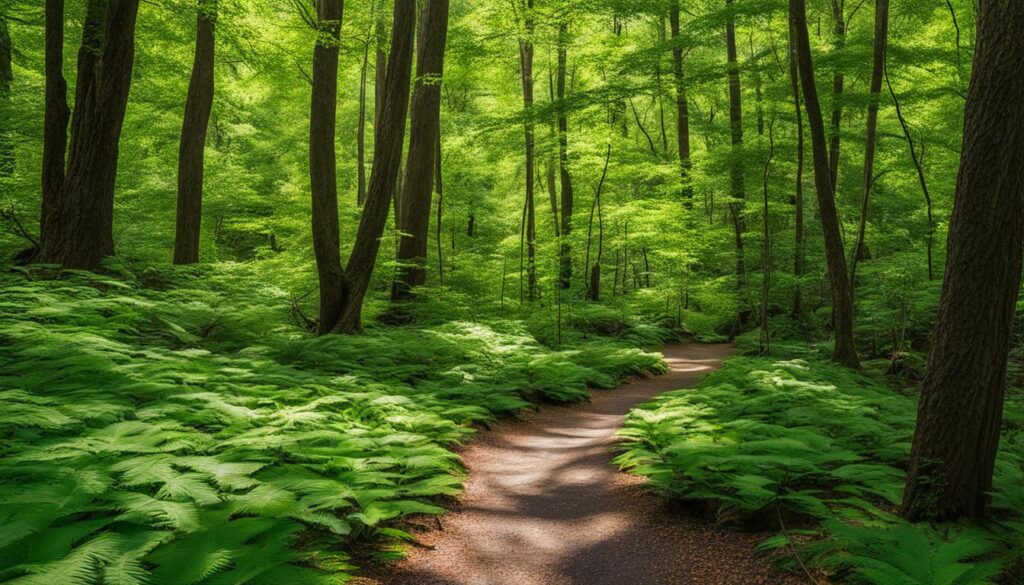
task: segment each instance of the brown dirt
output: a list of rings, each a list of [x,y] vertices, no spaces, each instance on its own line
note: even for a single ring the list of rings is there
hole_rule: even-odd
[[[595,391],[593,399],[586,404],[544,408],[480,434],[462,453],[469,472],[466,492],[453,511],[442,518],[443,529],[417,535],[429,548],[412,548],[406,560],[370,569],[369,576],[355,582],[370,585],[770,585],[799,582],[773,571],[768,560],[755,556],[752,549],[765,535],[719,530],[703,521],[669,514],[663,501],[642,489],[643,479],[618,472],[611,463],[613,436],[631,407],[661,392],[693,385],[701,375],[718,367],[732,349],[726,345],[683,344],[666,347],[663,353],[671,369],[667,375],[635,381],[612,391]]]

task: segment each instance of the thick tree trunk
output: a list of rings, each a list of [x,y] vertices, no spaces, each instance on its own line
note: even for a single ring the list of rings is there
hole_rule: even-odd
[[[174,256],[174,264],[189,264],[198,262],[201,226],[205,144],[214,93],[214,41],[217,0],[199,0],[198,7],[196,41],[193,67],[185,109],[179,152],[176,233]]]
[[[745,190],[744,179],[744,166],[742,158],[743,131],[742,122],[742,99],[737,52],[734,14],[732,8],[734,0],[726,0],[727,9],[726,24],[727,64],[730,109],[729,113],[732,149],[730,167],[730,184],[732,201],[729,205],[735,232],[737,286],[744,291],[746,287],[746,273],[743,234],[745,230],[744,209]]]
[[[570,288],[572,276],[572,260],[569,239],[572,229],[572,221],[574,209],[574,193],[571,176],[568,168],[567,137],[568,123],[565,103],[566,93],[568,31],[566,22],[561,22],[559,28],[557,59],[557,92],[559,173],[561,192],[561,228],[560,233],[562,240],[560,252],[560,288],[565,289]]]
[[[401,228],[407,235],[400,240],[398,252],[399,272],[392,293],[393,300],[406,297],[412,288],[424,284],[426,280],[426,266],[435,160],[438,154],[437,146],[440,130],[441,85],[446,40],[449,2],[445,0],[427,0],[420,19],[416,69],[416,80],[412,100],[409,149],[402,186],[402,213]]]
[[[1001,428],[1008,354],[1013,336],[1014,310],[1020,284],[1024,225],[1024,79],[1019,70],[1024,57],[1024,4],[1016,0],[988,0],[980,3],[973,72],[965,108],[963,147],[948,238],[945,275],[927,369],[922,388],[902,514],[909,519],[952,520],[962,516],[979,517],[986,511]]]
[[[826,262],[833,295],[833,306],[835,337],[833,360],[848,367],[859,368],[859,361],[854,344],[852,296],[833,190],[831,188],[823,117],[815,83],[813,64],[807,27],[805,0],[789,0],[790,19],[796,47],[799,74],[811,136],[815,184],[824,235]]]
[[[64,181],[67,134],[70,113],[67,101],[67,86],[63,72],[64,14],[64,0],[46,0],[45,11],[45,92],[44,127],[42,161],[42,200],[40,220],[40,242],[51,242],[57,239],[58,213],[61,189]]]
[[[98,269],[103,257],[114,254],[113,229],[113,207],[120,138],[131,82],[134,59],[134,33],[139,0],[90,0],[85,21],[82,47],[79,51],[77,85],[67,169],[57,200],[57,209],[41,243],[40,260],[80,269]]]
[[[874,161],[877,138],[877,122],[883,73],[885,69],[885,58],[887,45],[889,0],[876,0],[875,13],[875,35],[872,73],[870,83],[871,100],[868,107],[865,154],[858,233],[851,260],[850,274],[851,286],[851,295],[856,285],[856,272],[858,261],[862,255],[864,244],[869,200],[874,178]]]
[[[691,154],[688,107],[683,64],[683,49],[681,45],[680,30],[680,11],[679,0],[672,0],[669,9],[670,32],[673,43],[672,51],[673,57],[673,77],[675,86],[677,122],[677,147],[684,204],[687,208],[692,207],[692,199],[693,191],[690,182]]]
[[[372,276],[398,177],[405,135],[405,124],[409,106],[409,94],[417,17],[416,0],[396,0],[392,28],[391,45],[384,85],[383,102],[374,149],[374,160],[365,204],[350,257],[345,267],[345,284],[340,317],[331,330],[342,333],[356,333],[362,330],[361,315],[363,303]]]
[[[800,84],[797,61],[797,55],[792,26],[790,24],[789,57],[789,75],[795,110],[795,122],[797,135],[796,148],[796,171],[794,187],[794,228],[795,232],[793,273],[796,283],[794,290],[792,313],[794,319],[802,320],[804,312],[801,281],[804,272],[805,252],[804,204],[803,197],[804,149],[804,140],[803,117],[801,109]]]
[[[536,297],[536,225],[534,192],[535,154],[535,145],[534,124],[532,111],[534,99],[533,92],[533,62],[534,50],[532,39],[534,25],[533,18],[533,0],[526,0],[524,14],[524,34],[519,40],[519,48],[524,109],[525,161],[525,185],[526,189],[525,202],[525,233],[527,252],[527,299],[532,302]]]
[[[829,163],[830,181],[832,192],[836,192],[840,155],[842,110],[842,104],[845,80],[842,70],[837,70],[833,76],[833,84],[829,155]],[[844,49],[846,37],[846,25],[844,0],[832,0],[832,8],[835,25],[834,32],[836,36],[836,48],[840,53]]]
[[[323,334],[333,331],[340,317],[346,282],[341,262],[336,175],[336,152],[335,139],[340,31],[343,14],[343,0],[318,0],[316,5],[319,31],[313,55],[312,90],[310,113],[310,180],[312,203],[312,234],[319,281],[320,301],[318,333]]]

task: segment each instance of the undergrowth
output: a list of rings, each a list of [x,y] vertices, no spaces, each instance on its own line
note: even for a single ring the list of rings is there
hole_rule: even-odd
[[[0,274],[0,583],[63,585],[342,583],[353,572],[349,555],[356,542],[374,541],[378,557],[395,556],[397,542],[409,538],[399,521],[410,514],[440,514],[442,499],[460,492],[463,473],[459,459],[448,447],[468,439],[476,425],[539,402],[585,400],[588,387],[611,387],[624,376],[662,370],[661,357],[629,348],[624,342],[593,339],[559,352],[538,343],[519,321],[449,322],[406,328],[372,328],[366,335],[313,338],[290,322],[291,300],[288,294],[260,281],[243,265],[221,265],[204,270],[131,271],[114,266],[104,275],[38,268]]]
[[[632,411],[620,436],[625,440],[617,464],[649,479],[648,485],[668,497],[704,510],[719,523],[743,524],[778,530],[779,535],[764,542],[761,549],[779,551],[782,564],[799,572],[801,564],[828,577],[854,583],[885,585],[963,585],[988,582],[1002,571],[1012,570],[1024,551],[1024,444],[1019,415],[1008,416],[995,481],[993,504],[996,517],[986,525],[973,527],[916,525],[903,522],[894,515],[903,487],[915,418],[916,399],[873,379],[820,359],[812,347],[802,359],[732,358],[722,369],[707,376],[696,388],[666,393]],[[1024,405],[1013,397],[1006,411],[1020,413]]]

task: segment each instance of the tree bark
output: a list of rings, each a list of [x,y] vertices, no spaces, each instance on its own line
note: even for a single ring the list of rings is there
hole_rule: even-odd
[[[214,93],[214,42],[217,0],[199,0],[198,7],[196,41],[192,73],[186,103],[179,152],[176,235],[174,257],[174,264],[189,264],[198,262],[201,226],[205,144]]]
[[[134,60],[134,36],[139,0],[90,0],[87,9],[82,46],[79,52],[75,106],[71,122],[71,133],[67,170],[56,198],[56,209],[40,243],[41,249],[40,260],[79,269],[94,269],[99,267],[103,257],[114,254],[113,227],[113,207],[120,138],[131,83]]]
[[[853,368],[859,368],[859,362],[854,343],[852,297],[834,195],[830,180],[824,123],[816,86],[807,26],[805,0],[789,0],[789,12],[797,53],[798,69],[811,136],[815,183],[824,236],[826,262],[833,295],[835,343],[832,359],[838,363]]]
[[[67,100],[67,86],[63,71],[64,17],[64,0],[46,0],[45,11],[45,67],[44,127],[42,161],[42,200],[40,220],[40,242],[54,242],[60,233],[57,229],[60,192],[64,181],[67,134],[70,112]]]
[[[679,0],[671,0],[669,10],[670,32],[672,40],[673,68],[673,75],[676,97],[677,129],[677,146],[682,186],[681,193],[684,199],[684,206],[691,209],[693,192],[690,183],[691,155],[688,107],[683,64],[683,49],[681,45],[680,30],[680,11]]]
[[[885,69],[885,60],[887,45],[889,0],[875,0],[875,35],[872,73],[870,83],[871,100],[868,107],[864,167],[860,208],[860,216],[857,237],[851,259],[850,276],[852,294],[856,284],[856,271],[859,259],[862,255],[865,238],[869,198],[874,179],[874,161],[877,138],[877,122],[883,73]]]
[[[401,238],[398,251],[399,272],[392,293],[392,298],[396,300],[407,297],[412,288],[424,284],[426,280],[426,267],[433,182],[440,128],[441,85],[446,40],[449,0],[427,0],[420,19],[416,69],[416,80],[412,100],[409,149],[402,186],[402,210],[401,229],[406,235]]]
[[[842,112],[842,102],[845,82],[844,75],[841,70],[837,70],[833,76],[832,104],[829,153],[829,161],[830,183],[833,193],[836,191],[840,156]],[[835,25],[834,32],[836,36],[836,48],[840,52],[844,49],[846,36],[846,24],[844,0],[832,0],[832,8]]]
[[[519,41],[519,48],[524,109],[525,163],[525,185],[526,189],[525,202],[525,233],[527,252],[527,299],[532,302],[536,297],[536,224],[534,194],[535,152],[535,141],[533,115],[533,65],[534,49],[532,39],[534,26],[533,15],[533,0],[525,0],[523,19],[524,32]]]
[[[742,157],[743,134],[742,119],[742,99],[737,52],[734,14],[732,8],[734,0],[726,0],[727,11],[726,16],[727,69],[730,107],[729,111],[732,149],[730,167],[730,184],[732,200],[729,205],[735,232],[737,285],[740,290],[746,290],[746,273],[743,234],[745,230],[744,209],[745,190],[744,179],[744,167]]]
[[[365,130],[366,122],[366,85],[369,63],[369,50],[370,42],[367,38],[363,50],[363,57],[360,70],[357,136],[357,205],[361,207],[365,203],[366,193],[366,169],[365,152],[366,134]]]
[[[1013,336],[1014,309],[1020,285],[1024,226],[1024,81],[1018,69],[1024,60],[1024,4],[1016,0],[987,0],[980,3],[973,70],[965,110],[963,146],[948,237],[945,275],[926,373],[922,388],[909,470],[901,512],[908,519],[952,520],[961,517],[979,517],[986,513],[1001,428],[1008,355]]]
[[[9,32],[6,14],[0,11],[0,100],[8,101],[10,97],[11,85],[13,81],[12,57],[13,49],[12,42]],[[12,176],[15,169],[15,154],[10,135],[7,128],[0,128],[0,176]]]
[[[804,272],[805,256],[805,239],[803,185],[804,161],[805,157],[803,119],[801,108],[800,85],[795,41],[791,24],[789,30],[790,35],[789,46],[789,75],[795,110],[795,122],[797,135],[796,148],[796,170],[794,186],[794,228],[795,232],[794,253],[794,276],[796,283],[794,290],[792,313],[793,319],[802,320],[804,313],[801,280]]]
[[[568,25],[563,21],[559,26],[557,57],[557,93],[559,168],[561,195],[561,228],[560,233],[562,240],[560,251],[560,288],[565,289],[570,288],[572,276],[572,260],[569,239],[572,229],[572,221],[574,209],[574,191],[568,165],[567,142],[567,131],[568,127],[567,110],[565,103],[566,93]]]

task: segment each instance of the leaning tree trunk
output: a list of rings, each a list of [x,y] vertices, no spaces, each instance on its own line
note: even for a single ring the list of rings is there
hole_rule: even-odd
[[[60,192],[64,181],[67,134],[70,113],[67,101],[67,86],[63,72],[64,16],[64,0],[46,0],[45,11],[45,75],[44,120],[42,162],[42,201],[40,219],[40,242],[51,242],[56,240],[59,233],[57,229]]]
[[[796,320],[802,320],[804,312],[801,281],[804,272],[805,256],[805,239],[803,185],[804,161],[805,157],[803,119],[801,108],[800,90],[796,48],[793,40],[792,25],[790,25],[789,60],[789,75],[795,110],[795,121],[797,137],[796,148],[796,169],[793,200],[795,209],[794,228],[795,232],[793,273],[796,283],[794,289],[792,315]]]
[[[824,235],[826,263],[833,296],[835,343],[832,359],[840,364],[859,369],[859,361],[854,344],[852,295],[834,195],[830,181],[824,124],[816,86],[807,26],[805,0],[789,0],[791,28],[797,53],[798,68],[811,136],[815,184]]]
[[[727,59],[730,111],[729,111],[732,148],[730,166],[730,184],[732,201],[729,205],[735,232],[737,285],[740,290],[746,290],[746,273],[743,234],[745,230],[744,211],[745,188],[744,181],[744,162],[742,158],[743,129],[742,124],[742,99],[735,30],[735,19],[732,7],[734,0],[726,0],[727,9],[726,24]]]
[[[405,136],[405,125],[409,104],[409,94],[417,17],[417,0],[395,0],[390,52],[384,84],[383,99],[374,147],[374,160],[364,208],[361,217],[352,251],[344,270],[345,282],[340,316],[331,330],[341,333],[359,333],[362,329],[361,315],[363,303],[370,283],[397,182]],[[431,141],[429,148],[435,148]]]
[[[876,0],[875,15],[875,36],[872,73],[870,83],[871,100],[868,107],[864,169],[862,181],[860,216],[857,237],[852,256],[850,269],[851,295],[856,283],[856,269],[863,252],[870,192],[873,186],[874,174],[874,161],[877,138],[877,121],[883,73],[885,68],[885,58],[887,45],[889,0]]]
[[[419,25],[415,87],[412,98],[409,149],[402,186],[401,229],[405,234],[400,241],[398,251],[399,272],[392,293],[392,299],[406,298],[412,287],[420,286],[426,282],[426,263],[435,161],[439,153],[438,144],[440,128],[441,86],[449,7],[449,0],[427,0]]]
[[[340,316],[345,286],[345,276],[341,265],[336,175],[336,152],[335,139],[340,31],[343,14],[343,0],[317,0],[317,40],[313,56],[311,105],[310,110],[310,178],[312,205],[312,236],[318,274],[320,298],[318,333],[323,334],[333,331]]]
[[[113,228],[113,207],[120,138],[131,82],[134,59],[134,36],[139,0],[90,0],[87,9],[82,46],[79,52],[75,106],[72,118],[67,170],[58,195],[53,225],[49,225],[41,242],[40,261],[82,269],[98,269],[103,258],[114,253]]]
[[[560,234],[562,241],[560,252],[560,288],[565,289],[570,288],[572,276],[572,260],[569,239],[572,229],[572,220],[574,209],[574,193],[571,176],[568,168],[567,137],[568,122],[566,103],[567,52],[568,32],[567,24],[563,21],[559,27],[557,58],[557,93],[559,170],[561,191],[561,227]]]
[[[532,39],[534,25],[532,12],[533,8],[533,0],[525,0],[524,33],[519,40],[519,48],[524,109],[525,165],[525,233],[527,252],[527,299],[532,302],[536,297],[536,226],[534,188],[535,156],[535,142],[533,114],[533,64],[534,50]]]
[[[1024,229],[1024,91],[1024,79],[1019,70],[1024,58],[1024,3],[1017,0],[987,0],[980,3],[973,70],[965,110],[963,146],[948,237],[945,275],[928,364],[922,389],[906,487],[901,512],[906,518],[943,520],[983,516],[987,507],[1001,428],[1009,347],[1012,342],[1015,304],[1020,286]]]
[[[677,149],[680,167],[680,174],[682,185],[682,195],[684,199],[684,205],[688,208],[692,207],[692,201],[693,191],[690,183],[691,155],[688,108],[683,65],[683,51],[680,35],[680,11],[679,0],[672,0],[669,9],[670,32],[673,43],[672,47],[673,63],[673,76],[676,96],[677,140]]]
[[[174,264],[189,264],[198,262],[201,225],[205,144],[214,93],[214,34],[217,5],[217,0],[199,0],[198,7],[196,41],[193,67],[185,109],[179,152],[176,233],[174,256]]]

